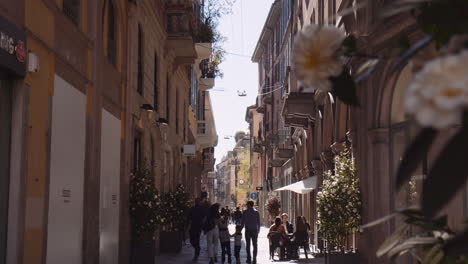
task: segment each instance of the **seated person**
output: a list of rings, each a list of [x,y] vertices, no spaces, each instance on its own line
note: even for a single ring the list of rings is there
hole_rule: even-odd
[[[281,222],[281,218],[277,217],[274,224],[270,227],[268,237],[269,239],[273,237],[274,235],[279,234],[279,238],[280,252],[280,259],[284,259],[285,257],[285,249],[286,247],[289,243],[288,235],[285,228],[282,224]]]
[[[288,214],[284,213],[281,216],[281,218],[283,225],[285,228],[287,233],[290,234],[294,233],[294,229],[292,224],[288,221],[289,219],[289,218]]]
[[[308,258],[307,253],[307,252],[309,237],[308,232],[310,229],[310,227],[306,220],[304,216],[298,216],[296,219],[296,231],[294,234],[293,241],[293,245],[291,249],[294,258],[298,258],[298,251],[299,247],[303,247],[307,259]]]

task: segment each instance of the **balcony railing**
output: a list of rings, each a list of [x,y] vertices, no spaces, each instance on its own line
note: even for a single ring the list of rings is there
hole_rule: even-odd
[[[201,61],[199,66],[201,71],[201,78],[215,78],[215,72],[213,68],[210,63],[209,59],[205,59]]]
[[[166,10],[171,11],[182,11],[189,10],[193,7],[194,1],[192,0],[165,0],[165,6]]]
[[[167,16],[167,31],[170,36],[170,37],[174,38],[175,37],[192,37],[192,31],[193,33],[191,22],[190,24],[191,18],[191,16],[187,13],[168,13]]]

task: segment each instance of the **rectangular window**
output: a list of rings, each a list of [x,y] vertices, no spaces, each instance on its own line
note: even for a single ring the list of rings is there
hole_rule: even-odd
[[[169,125],[170,119],[170,84],[169,75],[168,73],[166,80],[166,116],[167,122]]]
[[[176,91],[176,106],[175,104],[176,109],[175,113],[176,117],[176,121],[175,119],[176,125],[176,132],[178,135],[179,131],[179,94],[177,90]]]
[[[113,1],[109,1],[108,14],[107,20],[108,24],[107,35],[107,46],[108,58],[110,62],[112,65],[116,65],[117,43],[116,33],[115,14],[115,9],[113,3]]]
[[[136,133],[134,138],[133,147],[133,170],[134,172],[139,170],[141,165],[141,136],[139,132],[134,132]]]
[[[154,60],[154,101],[153,103],[155,111],[158,111],[158,98],[159,94],[158,83],[159,80],[158,75],[158,59],[157,55],[155,55]]]
[[[141,25],[138,25],[138,49],[137,68],[138,66],[137,73],[137,92],[141,95],[143,95],[143,39]]]
[[[80,0],[63,0],[62,9],[63,13],[76,25],[78,25],[79,21],[80,11]]]

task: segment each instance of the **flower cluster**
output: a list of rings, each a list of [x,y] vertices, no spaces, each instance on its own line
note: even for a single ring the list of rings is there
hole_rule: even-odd
[[[321,191],[317,193],[318,215],[317,223],[320,230],[331,245],[336,246],[339,250],[344,250],[346,243],[347,236],[352,232],[356,231],[361,221],[360,213],[361,209],[361,201],[359,187],[359,182],[356,176],[356,171],[351,152],[346,150],[335,157],[335,175],[330,171],[326,172],[326,177],[323,182]]]
[[[185,224],[187,217],[187,212],[192,202],[191,198],[189,193],[187,193],[183,185],[177,185],[175,192],[170,192],[164,193],[161,197],[161,205],[158,209],[157,216],[158,223],[162,226],[165,231],[179,231]]]
[[[311,24],[298,34],[294,42],[294,49],[293,60],[294,69],[298,79],[306,89],[322,91],[327,92],[331,91],[332,85],[330,78],[340,75],[343,70],[342,49],[345,38],[345,33],[341,30],[333,26],[325,25],[319,25]]]
[[[131,222],[133,231],[137,237],[145,239],[153,238],[154,231],[159,220],[158,214],[159,208],[161,205],[161,198],[156,189],[154,179],[150,170],[143,167],[131,174],[130,179],[130,210]]]
[[[279,199],[275,197],[271,197],[273,198],[268,199],[265,205],[265,206],[267,210],[270,214],[270,215],[275,216],[279,215],[281,206]]]
[[[463,111],[468,107],[468,69],[467,65],[468,57],[468,50],[464,50],[457,54],[450,54],[440,57],[435,58],[424,65],[421,71],[417,73],[407,90],[407,95],[405,98],[405,105],[408,113],[414,115],[415,119],[423,126],[431,126],[437,128],[444,128],[456,124],[460,124]]]

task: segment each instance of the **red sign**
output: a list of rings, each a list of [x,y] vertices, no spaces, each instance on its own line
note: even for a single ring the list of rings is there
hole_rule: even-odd
[[[18,61],[23,62],[25,61],[26,55],[25,45],[23,41],[20,40],[19,39],[15,48],[16,54],[16,58],[17,56]]]

